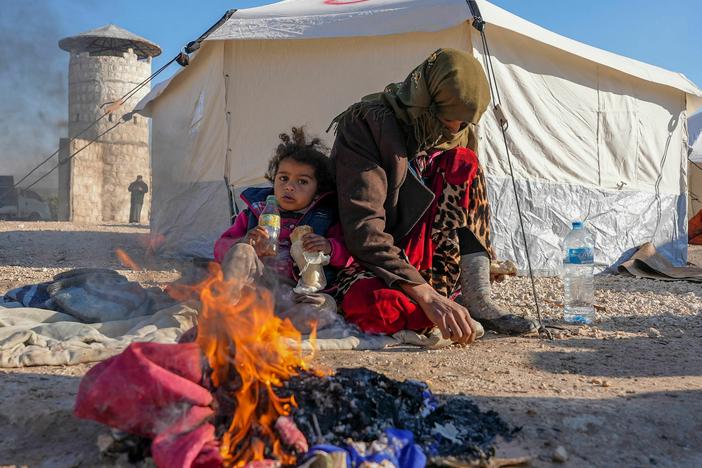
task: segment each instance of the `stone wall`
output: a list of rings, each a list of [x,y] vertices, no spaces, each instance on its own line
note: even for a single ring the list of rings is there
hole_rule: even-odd
[[[79,223],[102,223],[103,161],[104,143],[93,143],[78,154],[70,161],[70,181],[71,179],[69,206],[72,221]],[[71,142],[70,148],[71,154],[84,147],[89,140],[76,139]]]
[[[131,196],[128,187],[130,183],[136,180],[137,175],[142,175],[149,188],[149,193],[146,194],[140,220],[143,223],[148,223],[149,215],[151,183],[148,159],[144,161],[143,155],[149,151],[148,145],[103,143],[106,149],[103,154],[103,163],[102,220],[114,222],[126,222],[129,218]]]
[[[70,165],[70,176],[60,177],[60,184],[69,183],[70,191],[68,207],[70,219],[77,222],[128,222],[130,197],[127,187],[140,174],[151,187],[148,120],[140,115],[130,116],[130,112],[139,100],[149,92],[150,86],[145,86],[113,113],[104,117],[92,127],[85,130],[91,123],[105,112],[110,102],[116,101],[129,92],[151,74],[151,58],[141,60],[131,50],[121,56],[95,56],[85,52],[71,54],[69,69],[69,137],[78,137],[71,145],[71,154],[121,120],[125,121],[73,158]],[[142,222],[147,222],[150,204],[150,194],[146,195],[142,212]],[[60,185],[58,192],[67,191]]]

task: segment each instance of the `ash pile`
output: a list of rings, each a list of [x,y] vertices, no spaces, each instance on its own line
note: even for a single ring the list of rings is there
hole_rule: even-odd
[[[411,432],[415,443],[420,447],[429,462],[437,462],[448,457],[467,462],[486,461],[495,455],[495,444],[499,436],[508,440],[520,429],[511,429],[495,411],[482,412],[469,398],[462,396],[434,396],[425,383],[414,381],[400,382],[365,368],[353,369],[342,368],[332,376],[322,377],[307,373],[290,379],[280,391],[281,395],[293,395],[298,405],[291,413],[294,421],[310,443],[350,448],[362,452],[375,442],[384,438],[386,431],[398,429]]]
[[[292,436],[282,437],[289,446],[297,445],[297,466],[312,468],[320,467],[349,468],[360,466],[396,466],[402,468],[414,468],[426,466],[489,466],[499,437],[509,441],[520,428],[510,428],[495,411],[483,412],[466,396],[433,395],[425,383],[416,381],[400,382],[366,368],[341,368],[334,375],[321,377],[313,373],[303,373],[291,379],[275,391],[282,397],[293,396],[298,405],[291,412],[293,425]],[[102,457],[135,466],[153,466],[148,439],[113,431],[109,441],[100,441]],[[230,424],[237,405],[230,397],[231,388],[214,390],[217,402],[217,413],[214,421],[218,438],[223,436]],[[274,468],[283,465],[271,459],[270,447],[265,447],[266,461],[250,462],[247,466],[259,468]],[[294,442],[296,433],[303,436],[301,446]],[[237,378],[231,381],[236,388]]]

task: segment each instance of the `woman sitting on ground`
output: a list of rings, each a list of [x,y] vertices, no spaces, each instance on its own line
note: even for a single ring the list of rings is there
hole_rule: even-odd
[[[357,324],[363,331],[390,334],[406,329],[418,331],[438,326],[444,337],[459,343],[470,343],[483,332],[477,320],[488,329],[507,334],[523,334],[537,330],[534,320],[501,310],[490,298],[490,214],[484,175],[476,154],[476,127],[490,100],[488,82],[478,61],[467,53],[451,49],[440,49],[410,73],[404,82],[387,86],[384,92],[367,96],[334,119],[336,134],[332,157],[339,196],[339,213],[348,249],[357,261],[339,274],[341,306],[347,321]],[[461,305],[450,299],[461,289]]]

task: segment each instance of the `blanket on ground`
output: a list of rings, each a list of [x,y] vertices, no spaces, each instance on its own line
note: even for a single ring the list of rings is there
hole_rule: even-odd
[[[114,271],[103,269],[78,269],[59,274],[50,282],[18,288],[7,293],[0,301],[0,368],[48,365],[69,365],[100,361],[119,353],[133,342],[175,343],[188,330],[197,325],[199,303],[195,301],[177,304],[158,288],[145,289]],[[340,317],[329,327],[318,331],[317,337],[303,336],[302,343],[291,343],[305,350],[375,350],[395,346],[409,345],[427,348],[439,348],[451,344],[437,333],[420,334],[406,330],[391,336],[364,334],[355,327],[348,325]]]
[[[75,317],[64,313],[43,309],[20,307],[5,308],[0,304],[0,368],[47,365],[72,365],[82,363],[100,361],[120,353],[132,342],[146,342],[175,343],[182,333],[196,324],[197,311],[185,305],[176,305],[157,311],[150,315],[93,323],[84,323]]]

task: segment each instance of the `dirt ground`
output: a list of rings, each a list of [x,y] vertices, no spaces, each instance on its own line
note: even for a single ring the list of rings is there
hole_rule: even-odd
[[[670,283],[609,276],[596,277],[598,320],[594,325],[556,331],[554,341],[533,337],[516,338],[488,335],[470,347],[430,351],[395,349],[378,352],[325,352],[318,358],[320,365],[331,367],[368,367],[395,378],[425,380],[436,393],[468,395],[484,409],[495,409],[510,425],[522,427],[514,442],[499,444],[498,457],[530,456],[532,466],[702,466],[702,320],[702,285],[682,282]],[[0,466],[92,467],[102,465],[96,443],[97,435],[107,431],[103,426],[73,418],[72,407],[79,381],[91,365],[65,367],[42,367],[0,370]],[[47,280],[60,271],[80,267],[112,267],[147,285],[163,285],[178,278],[185,264],[145,255],[149,228],[118,225],[83,226],[66,223],[0,222],[0,294],[16,286]],[[547,324],[560,325],[561,282],[556,278],[539,278],[536,285]],[[514,278],[494,287],[497,301],[524,310],[531,310],[530,286],[526,278]],[[113,249],[121,248],[148,269],[143,272],[125,271],[117,260]],[[565,463],[554,462],[553,453],[562,446],[568,454]],[[691,249],[691,261],[702,259],[702,252]]]

